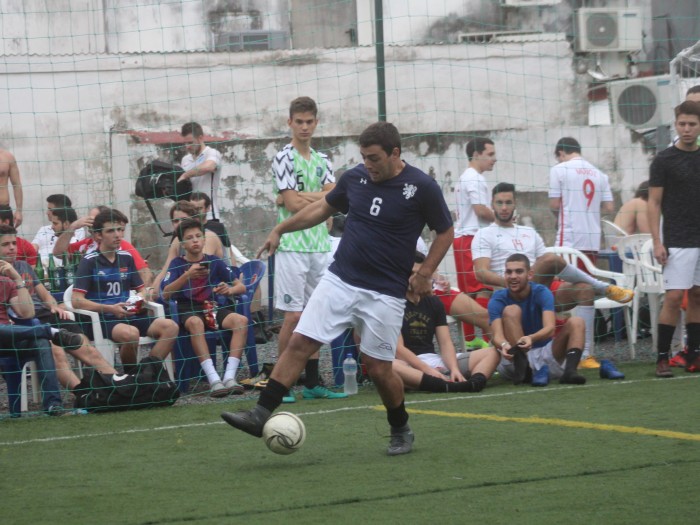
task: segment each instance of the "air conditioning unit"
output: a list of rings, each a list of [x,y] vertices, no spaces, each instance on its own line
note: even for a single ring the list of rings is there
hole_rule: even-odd
[[[622,124],[633,129],[651,128],[667,124],[673,120],[673,109],[671,101],[670,75],[663,75],[654,77],[647,77],[631,80],[612,82],[608,83],[608,91],[613,123]]]
[[[214,51],[221,52],[246,51],[283,49],[289,49],[289,37],[288,33],[284,31],[264,30],[251,30],[247,31],[242,31],[219,33],[215,35],[215,40]]]
[[[642,48],[642,18],[641,11],[636,9],[596,8],[582,8],[575,12],[575,30],[576,50],[580,52],[614,52],[635,51]]]
[[[561,2],[561,0],[501,0],[501,4],[504,6],[518,7],[537,6],[548,6],[555,5]]]

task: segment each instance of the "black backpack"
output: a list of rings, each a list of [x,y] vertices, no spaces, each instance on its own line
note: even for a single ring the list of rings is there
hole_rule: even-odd
[[[147,200],[162,199],[160,198],[170,199],[175,201],[183,199],[187,199],[192,192],[192,185],[191,180],[177,181],[184,171],[181,167],[158,160],[154,160],[145,166],[140,172],[136,182],[135,191],[136,195]]]
[[[132,410],[162,406],[169,406],[175,403],[179,396],[179,391],[175,382],[171,381],[167,371],[162,360],[148,356],[137,364],[135,373],[130,375],[116,376],[103,374],[93,369],[87,369],[81,381],[73,390],[75,396],[74,407],[92,412],[98,412]]]

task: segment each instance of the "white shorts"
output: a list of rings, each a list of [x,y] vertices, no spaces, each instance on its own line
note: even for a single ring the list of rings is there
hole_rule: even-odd
[[[668,261],[663,269],[664,290],[688,290],[694,286],[700,286],[700,248],[668,248]]]
[[[553,355],[552,350],[552,340],[543,347],[532,349],[526,354],[533,373],[541,368],[546,364],[549,368],[549,375],[550,379],[558,379],[564,374],[564,363],[559,363]],[[496,370],[507,379],[512,379],[514,375],[514,366],[512,361],[502,358]]]
[[[295,331],[319,342],[328,344],[348,328],[354,327],[361,338],[360,351],[371,357],[384,361],[393,361],[395,357],[396,345],[402,325],[405,305],[405,300],[349,285],[331,272],[327,272],[320,281],[303,312]]]
[[[276,252],[275,257],[275,273],[274,277],[275,299],[275,307],[280,310],[294,312],[302,311],[308,302],[311,295],[324,273],[327,266],[328,252]]]
[[[443,369],[448,370],[440,355],[436,353],[425,353],[425,354],[416,355],[419,359],[429,366],[436,369]],[[457,361],[460,372],[463,376],[468,377],[469,375],[469,353],[465,352],[461,353],[457,353]]]

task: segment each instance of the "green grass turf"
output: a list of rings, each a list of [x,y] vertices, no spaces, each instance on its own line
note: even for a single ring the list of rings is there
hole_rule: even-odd
[[[200,523],[486,523],[696,523],[694,499],[700,479],[700,422],[695,401],[700,377],[679,372],[674,380],[655,380],[651,364],[625,365],[626,382],[601,381],[592,370],[583,372],[590,380],[584,387],[566,387],[555,384],[539,389],[494,381],[481,395],[407,394],[416,441],[413,454],[392,458],[384,456],[388,430],[377,394],[368,386],[350,400],[301,401],[281,408],[302,415],[308,434],[302,450],[290,456],[273,455],[262,442],[220,423],[219,412],[250,407],[254,401],[226,401],[136,412],[59,418],[34,418],[0,421],[0,457],[3,522],[21,524]],[[567,427],[552,419],[607,425],[611,429]],[[680,432],[676,438],[653,435],[653,430]],[[642,427],[638,432],[622,432],[628,427]],[[532,421],[533,417],[546,418],[545,424]],[[493,416],[520,419],[493,420]]]

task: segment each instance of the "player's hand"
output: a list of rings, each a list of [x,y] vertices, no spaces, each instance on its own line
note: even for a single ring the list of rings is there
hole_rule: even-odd
[[[53,305],[50,309],[51,313],[56,315],[59,319],[64,320],[71,320],[71,317],[69,312],[65,310],[61,306],[57,305]]]
[[[233,288],[223,282],[221,282],[212,289],[213,293],[222,295],[229,296],[233,294]]]
[[[14,225],[15,229],[19,228],[21,225],[23,221],[23,216],[21,211],[15,211],[13,215],[14,221]]]
[[[456,370],[451,371],[450,376],[451,380],[454,382],[462,382],[466,381],[466,379],[461,373],[458,369]]]
[[[522,350],[523,351],[529,351],[532,347],[533,341],[532,343],[532,338],[529,336],[522,336],[518,341],[516,345],[518,349]]]
[[[280,244],[280,240],[281,236],[273,229],[268,236],[263,246],[259,250],[256,256],[256,258],[260,259],[263,253],[266,252],[268,253],[268,257],[273,255]]]
[[[653,253],[655,258],[662,266],[666,264],[668,259],[668,253],[665,247],[660,241],[655,241],[654,244]]]
[[[112,313],[116,318],[121,319],[129,317],[133,317],[136,313],[127,311],[126,308],[130,305],[125,302],[121,302],[113,305],[110,305],[109,309],[109,313]]]
[[[207,277],[209,273],[209,269],[208,265],[203,265],[199,263],[193,263],[188,269],[185,273],[189,279],[198,279]]]
[[[429,367],[425,372],[427,375],[435,377],[441,379],[445,379],[445,376],[438,370],[432,367]]]
[[[510,352],[512,348],[512,347],[509,342],[504,342],[498,347],[497,348],[502,357],[509,361],[513,361],[513,356]]]
[[[4,276],[15,281],[21,279],[21,275],[15,270],[12,264],[6,261],[0,260],[0,275]]]
[[[409,291],[421,297],[425,297],[432,294],[432,277],[430,276],[427,277],[418,272],[413,273],[409,279]]]

